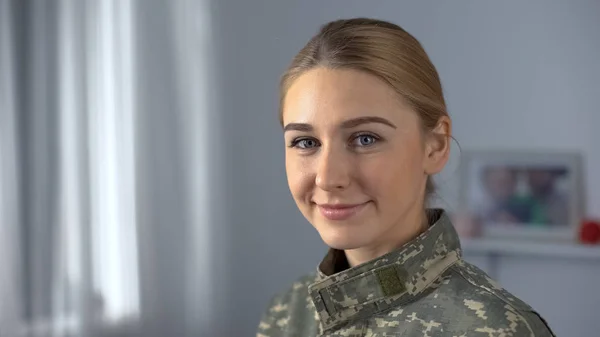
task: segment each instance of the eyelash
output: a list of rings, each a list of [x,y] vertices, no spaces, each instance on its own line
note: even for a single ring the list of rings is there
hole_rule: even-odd
[[[373,143],[368,145],[360,146],[361,145],[355,147],[364,147],[362,148],[370,147],[376,144],[382,140],[382,138],[372,133],[366,132],[360,132],[352,135],[350,139],[352,143],[359,138],[367,136],[373,138]],[[289,145],[290,148],[297,148],[299,143],[303,141],[310,140],[319,143],[316,139],[309,137],[300,137],[291,141]],[[304,150],[309,150],[315,147],[311,147],[309,148],[298,148]],[[321,144],[314,146],[316,147]]]
[[[355,134],[350,138],[354,141],[360,138],[360,137],[364,137],[367,136],[373,138],[373,143],[368,145],[362,145],[357,147],[370,147],[376,144],[381,141],[381,137],[378,136],[372,133],[366,132],[360,132]]]

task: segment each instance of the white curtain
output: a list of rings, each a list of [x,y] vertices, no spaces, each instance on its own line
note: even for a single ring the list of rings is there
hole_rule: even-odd
[[[137,336],[198,335],[210,324],[211,282],[209,277],[211,204],[208,192],[214,165],[210,164],[208,114],[214,108],[209,89],[211,54],[208,48],[211,36],[209,17],[205,1],[61,0],[0,0],[0,336]]]
[[[189,168],[189,186],[187,198],[191,226],[188,240],[190,261],[186,292],[191,300],[186,304],[186,335],[193,336],[201,331],[206,334],[212,329],[214,306],[213,289],[217,284],[210,277],[216,275],[211,269],[210,263],[213,259],[211,245],[214,236],[209,224],[217,224],[215,211],[217,199],[210,186],[218,179],[215,167],[208,163],[218,161],[218,150],[215,152],[214,136],[221,128],[216,117],[217,104],[214,98],[217,94],[214,77],[216,78],[214,55],[210,52],[214,47],[211,17],[207,1],[189,0],[178,0],[173,2],[172,18],[175,23],[173,34],[175,47],[178,100],[181,102],[181,110],[185,112],[181,127],[185,136],[182,143],[187,144],[186,156],[184,166]]]

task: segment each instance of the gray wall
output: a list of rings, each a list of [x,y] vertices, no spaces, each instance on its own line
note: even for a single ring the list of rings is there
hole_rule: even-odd
[[[214,2],[216,45],[219,55],[219,80],[221,112],[224,124],[219,140],[224,148],[230,222],[226,225],[215,224],[225,241],[213,250],[224,257],[219,261],[228,268],[222,273],[228,277],[219,281],[221,292],[215,330],[221,336],[247,336],[252,334],[269,297],[289,284],[293,279],[316,266],[326,250],[317,234],[296,209],[290,196],[285,179],[283,138],[277,120],[278,78],[292,57],[322,23],[332,19],[355,16],[367,16],[391,20],[399,24],[420,39],[441,74],[455,128],[455,136],[464,148],[509,148],[579,150],[586,156],[586,179],[590,186],[586,193],[588,208],[593,215],[600,216],[600,176],[591,173],[600,171],[600,137],[595,129],[600,123],[598,108],[600,68],[600,2],[593,0],[569,1],[377,1],[246,1],[220,0]],[[448,208],[456,206],[455,182],[458,176],[451,167],[441,181],[443,199]],[[453,162],[460,160],[455,150]]]

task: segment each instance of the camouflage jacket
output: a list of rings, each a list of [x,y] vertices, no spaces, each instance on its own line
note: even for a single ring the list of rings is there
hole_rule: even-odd
[[[462,260],[459,239],[446,213],[440,210],[431,210],[430,215],[430,226],[424,233],[395,251],[361,265],[349,268],[343,251],[331,249],[315,273],[306,276],[294,283],[289,290],[273,298],[268,309],[259,325],[257,337],[306,337],[327,336],[368,337],[385,336],[479,336],[485,337],[500,336],[554,336],[547,324],[531,307],[502,288],[478,268]]]

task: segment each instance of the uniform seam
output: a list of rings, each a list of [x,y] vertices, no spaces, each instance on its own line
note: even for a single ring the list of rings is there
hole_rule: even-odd
[[[430,281],[423,286],[423,288],[418,291],[415,295],[416,296],[427,289],[430,288],[433,283],[440,278],[442,278],[444,274],[447,271],[455,267],[456,263],[461,259],[457,251],[456,253],[457,259],[440,271],[436,277],[431,279]]]
[[[514,305],[508,301],[504,298],[500,296],[496,293],[477,284],[468,278],[461,272],[460,267],[455,266],[454,264],[451,268],[454,272],[460,275],[460,277],[469,283],[477,288],[482,290],[489,294],[493,295],[496,299],[497,298],[505,304],[509,305],[513,309],[518,312],[534,312],[536,311],[531,308],[521,308]]]

